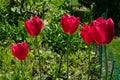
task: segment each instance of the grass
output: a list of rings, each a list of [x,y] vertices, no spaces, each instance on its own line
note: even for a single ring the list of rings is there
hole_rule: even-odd
[[[112,67],[113,63],[114,60],[113,76],[112,80],[116,80],[120,79],[119,77],[120,73],[120,40],[118,39],[113,39],[113,41],[111,43],[107,45],[108,49],[109,62],[110,60],[111,62],[109,65],[109,69],[111,67],[112,69],[113,65]]]
[[[115,60],[119,67],[120,67],[120,40],[119,39],[115,39],[108,45],[109,49],[108,48],[109,52],[112,52],[112,54],[107,54],[113,59],[115,59]],[[110,55],[111,55],[112,56],[110,56]]]

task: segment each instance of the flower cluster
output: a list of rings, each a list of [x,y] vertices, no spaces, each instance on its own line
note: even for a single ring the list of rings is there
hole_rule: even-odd
[[[41,32],[43,25],[42,21],[39,17],[35,16],[34,15],[31,19],[24,22],[25,24],[26,31],[27,31],[30,36],[36,36]],[[22,43],[13,44],[11,45],[12,53],[15,58],[19,60],[23,60],[27,57],[28,53],[28,46],[26,42],[22,42]]]
[[[88,44],[92,42],[96,42],[98,44],[107,44],[111,42],[114,36],[114,23],[112,19],[110,18],[106,20],[101,17],[97,18],[97,19],[92,21],[90,25],[86,24],[83,25],[79,35],[82,37],[85,42],[86,43]],[[80,23],[80,19],[79,17],[71,16],[67,15],[69,14],[65,14],[61,17],[60,22],[60,23],[64,32],[67,34],[71,34],[75,33],[75,32],[77,29]],[[36,36],[41,32],[43,25],[42,21],[39,17],[35,16],[32,17],[32,18],[24,22],[25,24],[25,25],[26,30],[30,36]],[[21,43],[14,44],[10,47],[12,48],[12,52],[14,57],[20,60],[24,60],[28,53],[28,46],[26,42],[23,42]]]
[[[92,21],[90,25],[84,24],[86,25],[83,25],[81,30],[80,35],[87,44],[91,43],[92,42],[96,42],[98,44],[107,44],[111,42],[114,36],[114,23],[112,19],[110,18],[106,20],[101,17],[97,18],[97,19]]]

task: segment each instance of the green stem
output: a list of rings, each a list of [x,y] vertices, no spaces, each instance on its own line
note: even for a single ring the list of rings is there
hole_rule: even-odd
[[[23,64],[24,66],[23,61],[20,61],[21,65],[20,72],[21,77],[22,77],[23,73],[23,66],[24,68]],[[23,78],[21,78],[21,79],[22,79]]]
[[[14,73],[15,75],[14,80],[18,79],[19,77],[19,70],[17,62],[15,65],[16,68],[14,68]]]
[[[90,76],[90,59],[91,55],[90,54],[90,50],[88,50],[88,55],[89,53],[88,57],[89,59],[88,70],[88,80],[89,80]]]
[[[115,61],[112,62],[112,67],[111,71],[110,80],[112,80],[112,79],[114,68]]]
[[[102,59],[103,47],[102,45],[99,45],[99,58],[100,70],[100,74],[99,78],[101,79],[102,71]]]
[[[68,76],[69,72],[69,63],[68,56],[68,52],[66,57],[67,61],[67,80],[69,79],[69,74]]]
[[[68,56],[70,52],[70,39],[71,35],[67,34],[69,35],[67,35],[68,37],[66,44],[67,42],[67,51],[66,56],[67,68],[67,80],[69,80],[69,57]]]
[[[108,80],[108,59],[107,54],[106,45],[104,46],[105,54],[105,69],[106,71],[105,76],[105,80]]]
[[[16,71],[18,71],[15,79],[19,79],[17,78],[22,79],[22,77],[24,74],[23,75],[23,70],[24,66],[23,65],[23,61],[21,59],[19,62],[19,66],[17,66],[18,70]],[[17,65],[18,65],[18,64],[17,63]]]
[[[40,76],[40,80],[42,80],[42,76],[41,78],[42,74],[41,76],[42,71],[41,62],[41,54],[39,54],[39,66]]]
[[[58,72],[59,75],[61,72],[62,63],[62,59],[64,54],[62,54],[60,60]]]
[[[39,73],[40,80],[42,80],[42,73],[41,75],[42,71],[41,60],[41,53],[39,54],[38,41],[37,36],[35,36],[35,40],[36,44],[35,42],[36,46],[35,44],[36,48],[39,58],[39,67],[40,75]]]

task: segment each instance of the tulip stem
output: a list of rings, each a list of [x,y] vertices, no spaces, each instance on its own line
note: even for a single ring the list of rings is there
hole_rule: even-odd
[[[106,71],[105,76],[105,80],[108,80],[108,59],[107,54],[106,45],[104,46],[105,54],[105,69]]]
[[[61,71],[62,63],[62,59],[64,54],[62,54],[60,60],[58,72],[60,75]]]
[[[90,50],[88,50],[88,55],[89,53],[88,58],[89,58],[88,69],[88,80],[89,80],[90,76],[90,59],[91,55],[90,54]]]
[[[99,45],[99,58],[100,70],[100,74],[99,78],[101,79],[102,71],[102,59],[103,47],[102,45]]]
[[[72,36],[68,34],[68,38],[66,44],[67,42],[67,51],[66,56],[67,68],[67,80],[69,80],[69,59],[68,55],[70,52],[70,36]]]
[[[23,61],[20,61],[21,65],[20,72],[22,78],[23,73],[23,69],[24,65],[23,67]]]
[[[38,45],[39,47],[38,42],[39,44],[38,39],[38,38],[39,37],[35,36],[35,40],[36,44],[35,46],[37,46],[36,48],[39,58],[39,62],[38,60],[39,64],[39,72],[40,72],[39,76],[40,80],[42,80],[42,73],[41,75],[42,71],[41,60],[41,53],[39,53],[39,49]]]
[[[112,62],[112,67],[110,76],[110,80],[112,80],[113,73],[114,69],[115,61]]]
[[[41,75],[42,70],[41,63],[41,53],[39,56],[39,66],[40,76],[40,80],[42,80]]]
[[[23,65],[23,61],[21,59],[19,62],[19,66],[16,67],[18,67],[18,71],[16,77],[16,79],[19,79],[17,78],[22,79],[23,71],[24,66]]]
[[[68,57],[68,53],[66,54],[67,64],[67,80],[69,79],[69,74],[68,76],[69,72],[69,62]]]

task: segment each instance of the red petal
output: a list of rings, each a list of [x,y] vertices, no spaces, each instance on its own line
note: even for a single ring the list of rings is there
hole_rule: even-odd
[[[33,36],[37,36],[41,31],[43,25],[41,19],[39,17],[35,16],[34,16],[29,20],[25,21],[25,25],[26,29],[29,34],[29,35]]]
[[[89,25],[85,24],[85,26],[84,24],[81,30],[80,35],[83,39],[85,42],[85,43],[90,44],[91,42],[95,42],[94,41],[91,34],[91,29]]]
[[[101,18],[97,18],[97,20],[92,21],[91,27],[92,25],[93,33],[92,31],[93,38],[97,44],[107,44],[111,42],[113,38],[114,34],[114,23],[110,17],[108,20],[106,20],[104,19],[100,17]]]
[[[76,19],[75,17],[74,23],[73,21],[72,26],[70,30],[70,34],[73,34],[77,29],[80,23],[80,18],[78,16]]]
[[[76,16],[69,16],[66,14],[64,14],[61,19],[60,22],[60,23],[62,27],[64,32],[68,34],[73,34],[77,29],[80,22],[79,20],[81,19],[74,17]]]
[[[27,43],[23,42],[21,43],[19,43],[12,45],[11,46],[13,56],[19,60],[24,60],[28,54],[28,47]]]
[[[93,31],[92,32],[93,39],[94,39],[97,44],[104,44],[105,40],[105,31],[104,33],[105,29],[104,31],[104,26],[102,26],[102,24],[96,21],[93,21],[91,26]]]
[[[111,18],[107,19],[106,23],[107,22],[106,35],[106,42],[107,44],[111,42],[113,40],[114,34],[114,23],[112,19]]]

